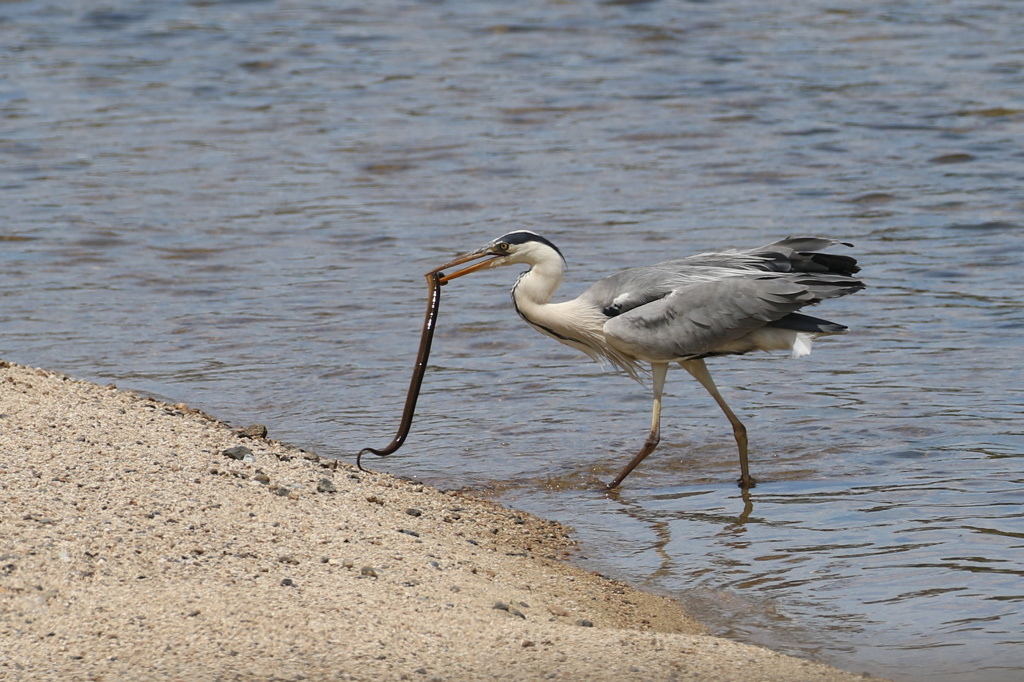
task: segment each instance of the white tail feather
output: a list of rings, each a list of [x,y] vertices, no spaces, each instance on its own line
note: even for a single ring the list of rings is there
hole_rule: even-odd
[[[810,333],[798,332],[794,336],[791,351],[791,358],[799,358],[810,354],[812,345],[813,337]]]

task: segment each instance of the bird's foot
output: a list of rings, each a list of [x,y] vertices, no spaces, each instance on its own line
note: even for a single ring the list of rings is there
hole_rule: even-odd
[[[756,480],[752,477],[746,477],[748,478],[740,477],[737,481],[737,485],[744,490],[756,487]]]

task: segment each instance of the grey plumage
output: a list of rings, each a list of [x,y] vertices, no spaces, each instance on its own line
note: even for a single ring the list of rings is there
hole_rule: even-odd
[[[653,381],[654,401],[651,431],[643,448],[608,487],[616,487],[656,446],[660,438],[661,401],[668,364],[676,361],[706,388],[730,420],[739,449],[742,486],[754,485],[748,473],[746,430],[722,398],[704,364],[706,357],[745,353],[756,350],[790,350],[795,358],[809,353],[813,338],[846,332],[845,326],[798,312],[801,308],[864,289],[855,258],[821,251],[844,243],[816,237],[787,238],[753,250],[706,253],[651,265],[626,269],[596,282],[575,299],[561,303],[549,302],[562,280],[566,262],[555,244],[529,231],[517,231],[501,236],[482,249],[460,256],[434,272],[475,260],[487,259],[441,278],[442,284],[475,271],[519,263],[531,267],[517,279],[511,294],[517,313],[534,328],[640,379],[648,362]]]
[[[674,361],[754,350],[739,350],[729,344],[764,326],[816,334],[833,334],[845,332],[845,326],[795,313],[803,307],[863,289],[863,283],[851,276],[859,271],[854,258],[812,252],[840,242],[817,238],[790,238],[753,250],[703,254],[625,270],[595,282],[579,299],[602,310],[609,319],[604,326],[605,334],[618,349],[649,362]]]

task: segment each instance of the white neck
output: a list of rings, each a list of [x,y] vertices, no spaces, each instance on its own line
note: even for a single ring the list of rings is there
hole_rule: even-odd
[[[563,281],[564,267],[561,261],[551,260],[533,265],[530,270],[520,275],[513,289],[513,297],[518,309],[523,314],[527,314],[526,310],[532,310],[549,304],[551,299]]]
[[[520,275],[512,289],[512,297],[518,314],[535,329],[585,353],[598,362],[608,362],[637,380],[641,378],[642,366],[637,360],[616,350],[605,340],[603,328],[607,318],[601,309],[583,297],[559,303],[551,303],[551,299],[563,281],[565,262],[554,248],[533,249],[529,258],[522,258],[514,262],[530,264],[531,269]]]
[[[522,318],[537,330],[556,339],[562,343],[585,353],[598,362],[608,361],[638,380],[640,368],[636,361],[615,351],[604,341],[603,328],[606,318],[600,310],[585,303],[579,298],[559,303],[549,303],[561,282],[564,269],[559,262],[555,268],[550,264],[539,265],[520,276],[512,290],[512,296],[517,311]]]

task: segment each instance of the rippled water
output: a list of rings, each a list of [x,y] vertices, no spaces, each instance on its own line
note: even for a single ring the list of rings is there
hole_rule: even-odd
[[[852,326],[851,335],[820,341],[809,358],[744,357],[710,362],[718,383],[751,432],[752,470],[759,480],[747,507],[735,487],[735,454],[728,424],[685,372],[670,374],[661,447],[612,499],[594,491],[640,446],[648,425],[648,391],[537,334],[517,320],[506,295],[515,271],[479,274],[446,287],[430,373],[413,433],[402,452],[370,465],[449,487],[468,486],[577,527],[587,566],[681,598],[719,633],[897,680],[1018,680],[1024,672],[1023,345],[1024,185],[1024,16],[1012,2],[539,2],[170,2],[113,0],[103,3],[0,3],[0,182],[6,217],[0,228],[0,355],[190,403],[235,423],[266,422],[272,436],[339,457],[386,443],[397,424],[425,305],[424,271],[511,228],[535,229],[560,244],[569,261],[566,295],[619,268],[713,248],[755,246],[789,234],[816,234],[854,241],[870,289],[822,307],[821,315]]]

